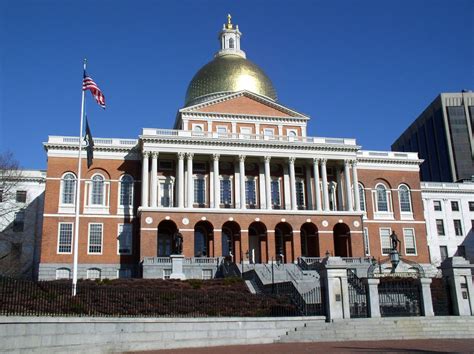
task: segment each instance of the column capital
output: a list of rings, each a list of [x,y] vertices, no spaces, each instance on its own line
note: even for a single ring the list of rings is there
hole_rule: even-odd
[[[152,158],[158,158],[159,154],[159,152],[151,152],[149,153]]]
[[[192,160],[194,155],[194,153],[186,153],[186,156],[188,160]]]
[[[344,165],[347,166],[351,164],[352,163],[352,159],[344,159]]]
[[[178,152],[177,155],[179,160],[184,160],[185,157],[185,153],[183,152]]]
[[[239,162],[245,162],[246,156],[247,155],[240,155],[238,156]]]
[[[220,157],[220,155],[218,154],[214,154],[213,153],[212,158],[214,161],[219,161]]]
[[[147,158],[151,156],[151,152],[149,151],[143,151],[142,154],[143,158]]]
[[[266,162],[270,162],[271,158],[271,156],[264,156],[264,161]]]
[[[321,158],[320,161],[321,165],[324,166],[327,164],[327,159],[325,158]]]
[[[314,165],[318,165],[319,166],[321,159],[319,158],[313,158],[312,160]]]
[[[353,168],[357,167],[357,163],[358,164],[357,160],[351,160],[351,163]]]
[[[296,158],[292,156],[293,157],[289,157],[289,162],[290,164],[294,164],[296,159]]]

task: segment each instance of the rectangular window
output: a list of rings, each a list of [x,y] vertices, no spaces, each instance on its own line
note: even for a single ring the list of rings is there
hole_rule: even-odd
[[[232,203],[232,184],[230,179],[229,178],[225,178],[220,180],[220,203],[224,205],[225,206],[230,207]]]
[[[273,136],[274,134],[274,130],[271,128],[265,128],[264,131],[264,135],[267,136]]]
[[[448,257],[448,253],[447,246],[440,246],[440,251],[441,261],[443,261]]]
[[[172,198],[173,192],[172,194],[173,189],[171,183],[167,181],[163,181],[159,183],[160,194],[160,198],[159,205],[163,207],[171,207],[172,205]]]
[[[451,201],[451,207],[452,211],[459,211],[459,203],[456,201]]]
[[[459,245],[458,247],[457,245],[457,250],[456,255],[462,257],[464,257],[465,259],[466,255],[465,246],[463,245]]]
[[[103,229],[103,225],[98,223],[90,223],[89,226],[89,238],[88,253],[91,254],[101,254],[102,252],[102,241]]]
[[[217,133],[220,135],[226,135],[227,133],[227,127],[225,126],[218,126],[217,129]]]
[[[369,238],[368,229],[366,226],[364,229],[364,250],[365,256],[369,256],[370,254],[370,249]]]
[[[272,206],[275,208],[279,208],[281,203],[280,198],[280,185],[279,180],[272,180],[271,183],[271,192]]]
[[[117,245],[118,247],[118,254],[123,255],[128,255],[132,254],[132,224],[128,223],[129,224],[119,224],[118,227]]]
[[[69,281],[71,273],[69,269],[65,268],[60,268],[56,270],[56,279],[68,279]]]
[[[385,254],[389,254],[392,248],[390,239],[391,229],[389,228],[380,228],[380,237],[382,250],[382,254],[387,255]]]
[[[410,228],[405,228],[407,229],[403,229],[404,238],[405,252],[406,255],[416,255],[416,243],[415,238],[414,229]]]
[[[435,200],[434,202],[433,200],[434,210],[437,211],[442,211],[441,201]]]
[[[472,201],[470,201],[469,204],[469,211],[474,211],[474,202]]]
[[[196,203],[202,206],[205,204],[205,182],[204,178],[198,178],[194,179],[194,203]]]
[[[254,179],[250,179],[245,181],[246,202],[248,206],[255,206],[256,204],[256,186],[255,181]]]
[[[68,254],[72,252],[72,243],[73,227],[73,223],[59,223],[58,248],[58,253],[64,253]]]
[[[240,132],[243,138],[245,138],[249,139],[251,136],[251,128],[247,127],[241,127],[240,130]]]
[[[457,219],[455,219],[453,220],[455,232],[456,237],[457,236],[462,236],[463,234],[461,220]]]
[[[299,180],[300,181],[296,181],[296,187],[295,185],[296,193],[297,205],[299,209],[300,209],[304,208],[305,204],[304,191],[304,185],[303,181]]]
[[[444,223],[442,219],[436,219],[437,232],[439,236],[445,236]]]
[[[27,193],[27,191],[23,191],[20,190],[16,191],[16,202],[21,203],[26,203]]]
[[[24,231],[25,211],[23,210],[19,210],[21,211],[16,212],[14,216],[13,227],[13,231],[16,232],[20,232]]]

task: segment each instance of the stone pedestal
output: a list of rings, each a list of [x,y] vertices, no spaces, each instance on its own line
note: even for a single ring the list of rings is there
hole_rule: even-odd
[[[377,318],[381,317],[379,299],[378,286],[381,280],[377,278],[367,278],[363,280],[367,286],[368,298],[368,316],[372,318]]]
[[[453,257],[445,260],[441,265],[443,277],[446,277],[449,285],[453,307],[453,311],[455,315],[466,316],[470,316],[474,315],[474,293],[471,269],[474,267],[467,260],[462,257]]]
[[[171,255],[172,265],[172,272],[170,276],[170,279],[175,279],[184,280],[186,279],[185,275],[183,271],[184,255]]]
[[[325,283],[326,295],[326,301],[327,319],[330,321],[338,319],[350,318],[350,310],[348,286],[347,275],[347,264],[343,261],[341,257],[328,257],[323,260],[322,263],[325,267],[324,271],[321,272],[322,278],[321,280]]]
[[[432,303],[431,288],[430,286],[432,282],[432,278],[420,278],[421,293],[422,301],[422,305],[423,313],[425,317],[434,316],[433,304]]]

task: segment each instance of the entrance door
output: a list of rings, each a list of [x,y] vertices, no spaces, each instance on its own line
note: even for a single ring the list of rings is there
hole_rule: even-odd
[[[172,237],[169,233],[159,233],[158,238],[158,256],[161,257],[166,257],[170,256],[171,253]]]
[[[261,262],[260,251],[260,246],[259,235],[250,235],[249,238],[249,262],[252,263],[259,263]]]

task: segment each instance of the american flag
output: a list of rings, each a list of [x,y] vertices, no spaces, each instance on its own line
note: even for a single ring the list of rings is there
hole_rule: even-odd
[[[84,72],[83,87],[83,91],[90,90],[96,101],[101,107],[105,109],[106,105],[105,104],[105,97],[102,92],[97,85],[90,76],[88,76],[86,72]]]

